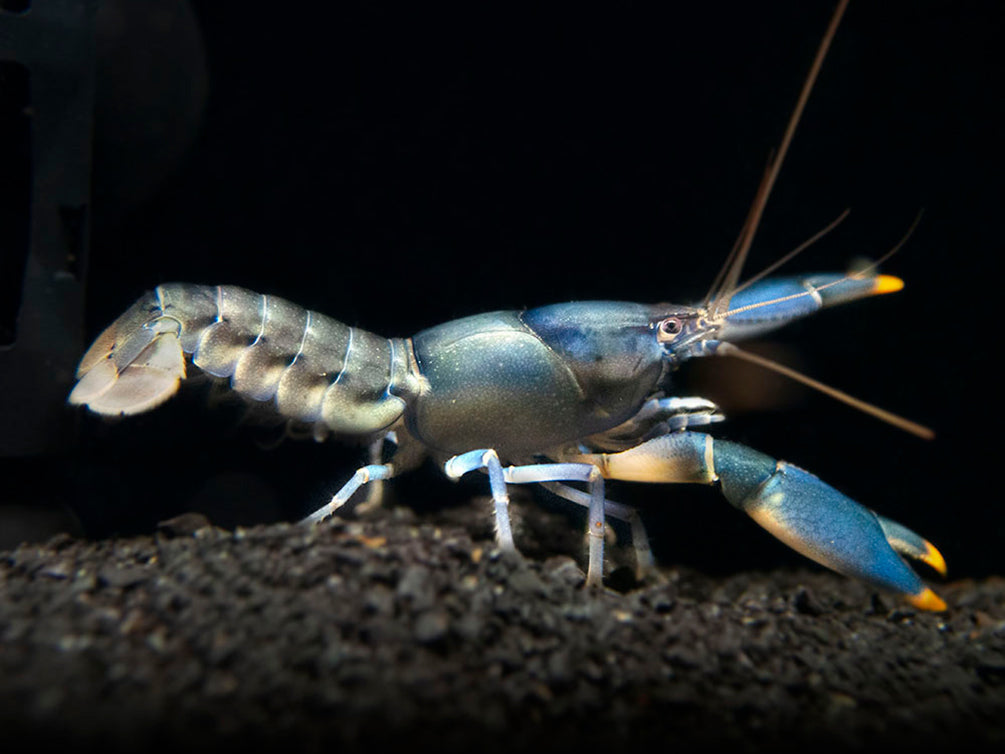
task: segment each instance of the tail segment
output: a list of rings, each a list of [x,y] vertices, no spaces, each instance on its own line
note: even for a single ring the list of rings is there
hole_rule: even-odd
[[[67,401],[75,405],[85,405],[98,414],[113,416],[137,414],[150,410],[164,402],[176,392],[180,382],[186,375],[185,359],[180,340],[180,325],[174,320],[164,317],[158,298],[153,292],[148,292],[102,333],[85,354],[77,370],[78,381]]]
[[[368,435],[385,430],[401,417],[408,402],[421,391],[421,379],[412,371],[409,342],[398,339],[390,340],[347,325],[274,296],[262,295],[233,286],[208,286],[176,283],[163,285],[146,294],[102,334],[84,356],[77,373],[79,381],[67,400],[103,415],[127,415],[149,411],[172,396],[186,375],[186,354],[191,354],[192,365],[212,376],[229,379],[233,389],[246,398],[260,402],[273,401],[278,414],[303,423],[322,425],[337,434]]]

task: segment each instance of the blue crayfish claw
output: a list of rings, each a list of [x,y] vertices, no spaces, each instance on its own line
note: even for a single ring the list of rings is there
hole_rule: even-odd
[[[944,575],[946,568],[942,555],[932,544],[897,522],[881,517],[802,469],[738,443],[717,439],[705,433],[682,431],[657,437],[623,452],[579,455],[569,459],[596,465],[604,477],[633,481],[720,484],[724,496],[777,538],[805,556],[837,572],[903,595],[909,602],[919,609],[938,611],[946,609],[946,603],[919,578],[901,555],[920,560]]]
[[[776,330],[827,307],[900,290],[904,287],[903,280],[894,276],[852,271],[848,273],[824,273],[753,280],[728,293],[724,293],[702,304],[668,311],[657,327],[657,340],[675,362],[717,353],[723,344],[737,342]]]
[[[920,560],[944,574],[946,561],[933,545],[902,525],[879,516],[801,468],[769,457],[738,444],[726,441],[715,441],[716,468],[724,494],[731,503],[744,511],[776,537],[800,553],[835,571],[902,594],[918,609],[941,611],[946,609],[946,603],[926,586],[900,555]]]
[[[769,332],[824,308],[882,294],[897,292],[905,286],[901,279],[891,275],[822,273],[802,276],[767,278],[739,290],[729,297],[725,311],[716,311],[720,306],[713,305],[711,320],[719,324],[718,340],[734,342]]]

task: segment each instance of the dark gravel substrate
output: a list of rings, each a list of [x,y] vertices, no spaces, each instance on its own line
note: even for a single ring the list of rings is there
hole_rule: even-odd
[[[311,530],[285,524],[225,532],[194,515],[166,523],[155,536],[92,542],[62,537],[0,554],[0,723],[5,741],[28,734],[33,744],[72,743],[74,751],[231,750],[259,743],[324,752],[371,751],[382,745],[435,746],[431,751],[520,751],[537,744],[560,750],[622,750],[645,745],[680,751],[727,746],[735,750],[781,750],[995,748],[1005,745],[1005,581],[956,582],[938,589],[952,607],[943,615],[923,614],[857,583],[820,571],[745,573],[718,580],[685,570],[663,570],[660,584],[585,591],[582,571],[566,554],[581,550],[574,532],[555,542],[550,534],[569,531],[568,522],[533,506],[520,506],[524,559],[499,557],[485,538],[485,508],[471,506],[423,519],[401,507]]]

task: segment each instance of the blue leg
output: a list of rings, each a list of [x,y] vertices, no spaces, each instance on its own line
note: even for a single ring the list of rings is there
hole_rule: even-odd
[[[456,479],[471,471],[484,468],[489,475],[490,487],[494,506],[496,541],[501,550],[512,552],[516,551],[509,514],[509,499],[502,467],[496,452],[490,448],[468,452],[451,458],[444,463],[444,473],[452,479]]]
[[[560,481],[584,481],[590,484],[589,503],[589,561],[587,575],[587,585],[598,585],[602,584],[604,531],[604,488],[603,479],[595,467],[587,463],[563,463],[511,466],[503,468],[495,451],[491,449],[482,449],[468,452],[449,459],[444,465],[444,470],[448,477],[457,478],[471,471],[482,468],[487,469],[495,509],[497,542],[503,550],[515,551],[508,509],[509,501],[506,483],[520,484]]]
[[[361,487],[369,483],[391,478],[394,473],[394,466],[390,464],[375,464],[364,466],[358,469],[350,479],[332,498],[330,502],[302,520],[301,523],[318,523],[332,515],[340,508],[346,504],[354,493]]]
[[[632,544],[635,550],[636,566],[636,577],[641,581],[655,569],[655,562],[643,522],[637,510],[631,507],[605,498],[603,503],[605,515],[629,523]],[[584,507],[589,507],[592,501],[592,496],[578,489],[556,482],[542,482],[542,486],[557,495]]]

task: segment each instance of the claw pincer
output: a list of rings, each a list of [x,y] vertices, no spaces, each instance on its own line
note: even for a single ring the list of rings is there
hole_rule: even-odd
[[[719,483],[725,498],[781,541],[803,555],[835,571],[902,594],[916,607],[928,610],[944,610],[946,605],[916,574],[897,553],[913,557],[944,573],[944,559],[934,546],[902,525],[881,517],[797,466],[778,460],[743,445],[695,432],[681,432],[662,436],[620,453],[583,455],[575,460],[597,465],[605,477],[634,481]]]
[[[728,311],[718,314],[722,319],[717,339],[724,341],[735,341],[757,336],[828,307],[872,296],[899,291],[904,285],[901,279],[891,275],[845,275],[832,273],[795,277],[769,278],[745,287],[729,296],[723,305],[728,305]]]

